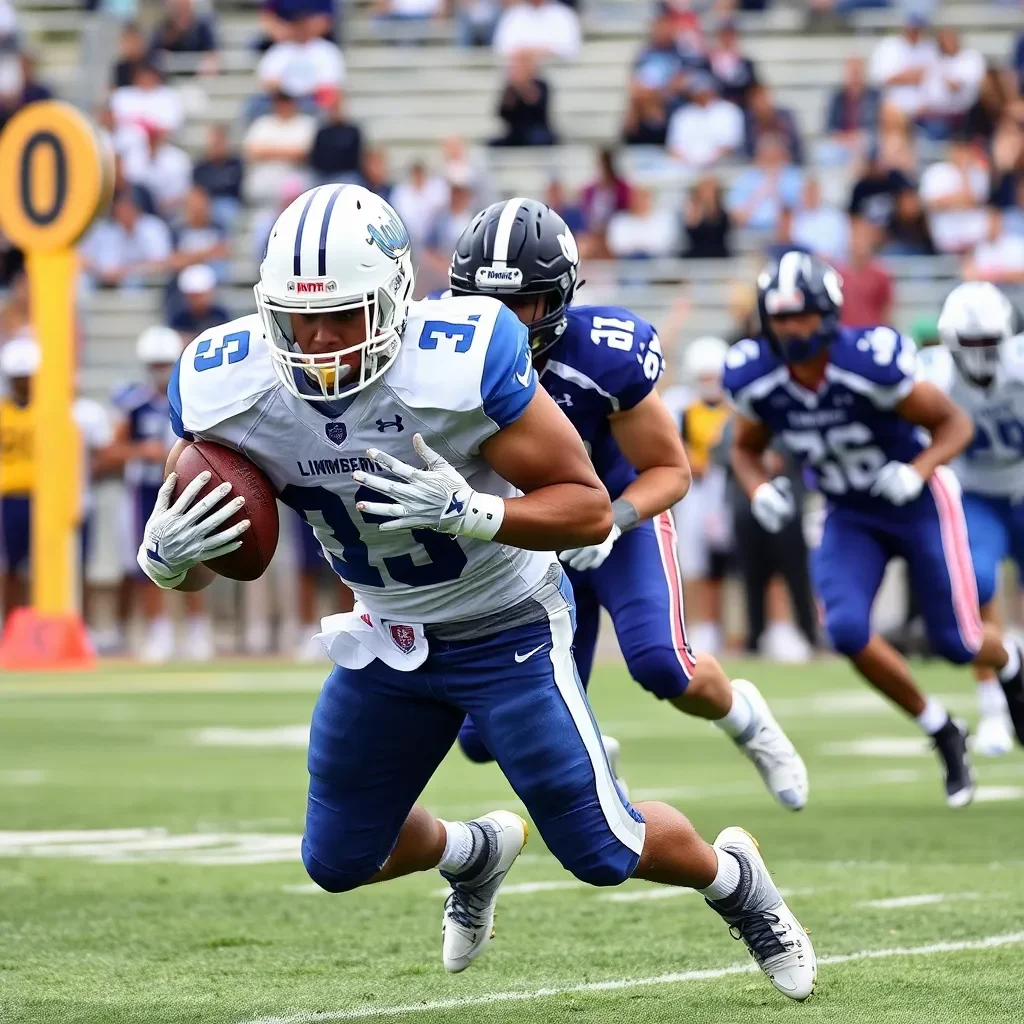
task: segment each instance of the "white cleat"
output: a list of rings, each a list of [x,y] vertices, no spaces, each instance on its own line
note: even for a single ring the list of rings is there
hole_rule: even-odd
[[[750,680],[732,680],[732,689],[748,701],[754,714],[751,724],[743,734],[735,739],[737,745],[756,767],[769,791],[782,806],[793,811],[802,809],[807,803],[809,788],[808,773],[803,760],[775,718],[756,686]]]
[[[777,990],[791,999],[803,1002],[814,992],[816,981],[816,957],[808,935],[780,895],[760,854],[757,841],[741,827],[725,828],[715,840],[714,846],[735,856],[740,865],[740,884],[734,894],[722,900],[705,900],[727,923],[734,938],[744,942],[752,956]]]
[[[495,909],[499,887],[528,840],[528,825],[522,818],[510,811],[498,810],[472,821],[485,831],[488,842],[487,858],[481,866],[473,865],[457,875],[441,872],[453,889],[445,902],[442,926],[443,963],[446,970],[455,974],[465,970],[482,951],[493,936]]]
[[[621,746],[618,740],[609,736],[602,735],[602,741],[611,770],[614,779],[624,798],[628,801],[629,797],[628,786],[620,774],[619,767],[619,760],[621,752]]]
[[[999,757],[1007,755],[1014,749],[1014,739],[1007,716],[1003,714],[996,714],[982,717],[979,722],[973,739],[972,750],[978,755],[988,757]]]
[[[175,640],[173,624],[170,619],[162,618],[155,620],[149,625],[147,635],[140,652],[140,660],[147,664],[161,664],[169,662],[173,658]]]

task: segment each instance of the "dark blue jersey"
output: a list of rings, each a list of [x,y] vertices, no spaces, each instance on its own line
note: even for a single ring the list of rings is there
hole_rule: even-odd
[[[132,384],[119,389],[112,395],[112,402],[128,423],[130,441],[137,442],[157,440],[165,444],[168,451],[175,441],[171,428],[167,395],[157,391],[148,384]],[[126,484],[134,485],[158,486],[164,481],[164,467],[162,463],[131,460],[126,464],[125,475]]]
[[[613,499],[637,476],[636,472],[619,450],[611,434],[608,418],[611,414],[633,408],[653,390],[664,368],[661,346],[654,327],[644,319],[623,308],[614,306],[572,306],[567,311],[567,327],[557,342],[541,357],[540,383],[551,395],[579,432],[590,454],[597,472]]]
[[[824,380],[815,393],[799,385],[765,339],[744,339],[729,350],[723,384],[741,415],[765,423],[802,464],[811,468],[819,488],[833,504],[877,513],[886,518],[910,514],[916,502],[898,510],[885,499],[872,497],[869,493],[880,469],[889,461],[911,462],[927,443],[926,434],[894,411],[914,386],[916,351],[912,342],[888,327],[842,328],[830,347]]]

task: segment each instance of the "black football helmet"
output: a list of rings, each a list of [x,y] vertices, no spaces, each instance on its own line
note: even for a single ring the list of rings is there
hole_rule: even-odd
[[[841,277],[831,265],[818,257],[801,250],[790,250],[762,270],[757,282],[759,316],[762,333],[783,362],[794,363],[808,360],[829,346],[837,335],[843,301]],[[770,317],[803,314],[818,313],[821,317],[821,325],[814,333],[806,337],[779,338],[772,328]]]
[[[542,315],[528,324],[532,351],[535,357],[550,348],[565,330],[567,308],[577,287],[579,255],[575,239],[561,216],[541,202],[522,197],[493,204],[475,216],[458,240],[449,273],[452,295],[489,295],[503,301],[519,296],[547,296]]]

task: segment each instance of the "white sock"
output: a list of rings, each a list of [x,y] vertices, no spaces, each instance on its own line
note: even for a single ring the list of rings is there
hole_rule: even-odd
[[[733,738],[739,737],[747,730],[753,720],[753,710],[747,698],[731,686],[732,698],[732,705],[728,713],[721,719],[714,721],[714,724]]]
[[[925,709],[914,719],[927,735],[933,736],[948,722],[949,716],[945,708],[930,696],[926,701]]]
[[[718,870],[714,880],[707,888],[696,890],[711,901],[723,899],[733,894],[738,887],[741,878],[739,863],[735,856],[728,852],[714,847],[718,861]]]
[[[1009,681],[1017,674],[1020,669],[1021,663],[1020,654],[1016,644],[1008,641],[1004,641],[1004,648],[1007,654],[1008,659],[1006,665],[998,671],[999,679],[1003,681]]]
[[[1007,709],[1006,698],[999,683],[994,678],[978,682],[977,687],[979,710],[982,718],[1006,715]]]
[[[474,854],[474,834],[468,823],[459,821],[449,822],[440,820],[446,832],[446,847],[441,859],[437,866],[439,870],[451,873],[457,873],[467,866]]]

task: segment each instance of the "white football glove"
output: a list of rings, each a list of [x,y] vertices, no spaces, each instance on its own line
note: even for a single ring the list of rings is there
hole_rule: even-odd
[[[755,490],[751,498],[751,513],[764,530],[773,534],[780,532],[790,521],[796,513],[796,506],[790,481],[785,477],[777,477],[772,481],[763,483]]]
[[[605,561],[622,532],[618,525],[613,525],[609,535],[599,544],[565,550],[559,553],[559,559],[567,564],[571,568],[578,571],[583,571],[597,568]]]
[[[244,505],[244,497],[238,497],[216,509],[231,489],[231,483],[224,482],[192,506],[194,499],[210,479],[210,472],[199,473],[188,485],[171,508],[170,503],[177,477],[172,471],[160,488],[154,508],[145,527],[143,540],[136,558],[144,573],[162,589],[172,589],[181,583],[188,571],[199,563],[231,553],[241,547],[240,537],[251,524],[247,519],[220,532],[213,532]]]
[[[870,490],[872,496],[883,497],[896,506],[901,506],[915,500],[920,494],[924,485],[923,477],[910,465],[896,461],[891,461],[881,468]]]
[[[413,437],[413,448],[426,464],[426,469],[416,469],[389,454],[373,448],[367,450],[370,458],[386,467],[398,480],[359,471],[352,474],[356,481],[394,499],[394,503],[372,502],[357,502],[358,511],[395,518],[378,526],[382,532],[428,528],[445,534],[491,540],[500,528],[504,514],[504,500],[498,496],[474,491],[461,474],[428,446],[418,432]]]

